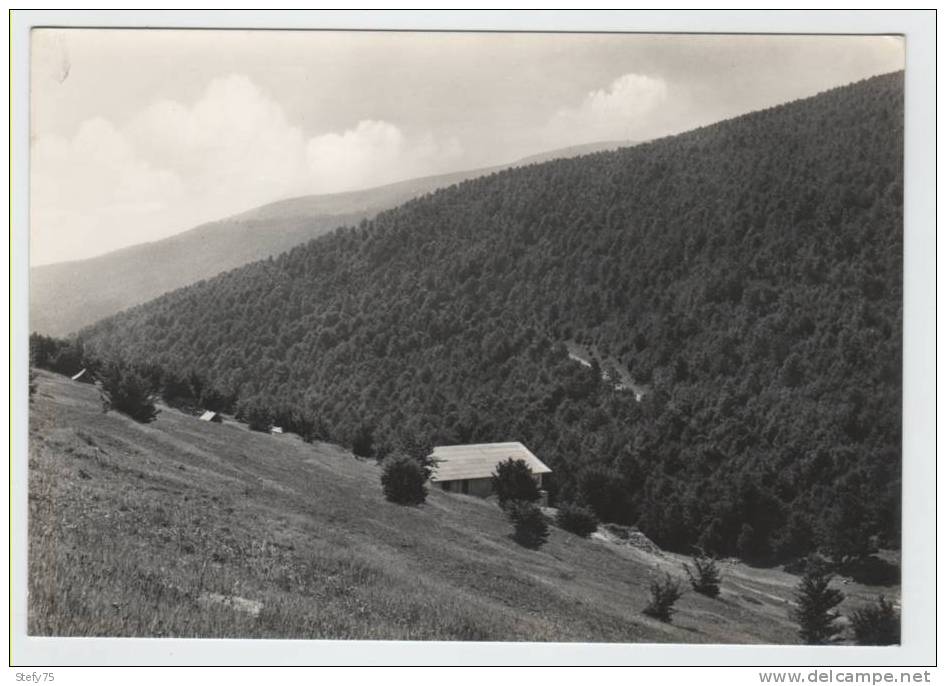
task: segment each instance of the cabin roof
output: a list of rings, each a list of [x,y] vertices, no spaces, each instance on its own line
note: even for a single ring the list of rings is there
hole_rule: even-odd
[[[212,420],[217,414],[216,412],[207,410],[200,417],[201,420],[208,421]]]
[[[437,461],[430,481],[451,481],[465,479],[489,478],[495,471],[497,465],[509,458],[522,459],[528,466],[533,474],[544,474],[552,471],[527,448],[521,442],[507,442],[467,445],[439,446],[434,448],[432,456]]]

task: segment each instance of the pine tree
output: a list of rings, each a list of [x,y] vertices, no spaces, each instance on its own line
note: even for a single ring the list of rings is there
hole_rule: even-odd
[[[509,458],[498,464],[492,478],[493,488],[498,497],[500,506],[504,508],[507,502],[516,501],[534,502],[540,499],[539,489],[531,472],[525,460]]]
[[[696,553],[691,558],[693,566],[692,571],[688,564],[683,564],[686,573],[693,589],[697,592],[711,598],[717,597],[720,592],[721,577],[718,565],[715,559],[707,554],[701,549],[697,549]]]
[[[103,408],[106,412],[110,410],[115,410],[124,414],[141,423],[147,423],[153,421],[159,412],[155,406],[155,395],[151,385],[146,378],[133,369],[116,363],[107,364],[101,375]]]
[[[805,643],[815,645],[827,644],[839,634],[842,628],[836,624],[840,614],[835,608],[844,598],[843,592],[829,586],[835,576],[817,562],[810,560],[805,574],[796,588],[795,595],[796,606],[791,612],[791,616],[799,625],[799,634]]]
[[[651,584],[651,601],[643,611],[647,615],[669,623],[674,612],[673,605],[684,593],[679,580],[666,573],[663,579],[655,579]]]
[[[532,503],[525,501],[509,501],[507,509],[507,513],[514,526],[513,538],[522,546],[530,548],[538,548],[546,542],[549,534],[548,524],[540,509]]]

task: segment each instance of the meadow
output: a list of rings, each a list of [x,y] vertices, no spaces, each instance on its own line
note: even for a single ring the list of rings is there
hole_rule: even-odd
[[[735,562],[723,564],[722,596],[714,601],[689,591],[680,601],[672,624],[643,616],[650,580],[667,570],[683,578],[680,555],[648,553],[629,546],[578,537],[555,528],[541,550],[522,549],[510,537],[511,528],[495,502],[435,490],[419,508],[386,503],[379,487],[379,467],[336,446],[253,432],[235,421],[210,424],[166,406],[151,424],[140,424],[115,412],[103,413],[97,387],[39,370],[31,408],[29,474],[29,631],[30,635],[444,640],[771,643],[798,642],[788,613],[795,576],[775,569],[756,569]],[[846,605],[871,597],[877,590],[850,585]]]

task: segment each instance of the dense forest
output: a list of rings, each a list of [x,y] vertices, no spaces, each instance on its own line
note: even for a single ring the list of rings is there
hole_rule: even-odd
[[[635,524],[663,547],[684,550],[697,543],[713,553],[769,562],[820,549],[839,556],[859,554],[878,546],[900,546],[903,76],[898,72],[647,144],[505,171],[451,186],[271,258],[179,290],[100,322],[78,334],[88,356],[140,365],[174,393],[248,414],[262,411],[299,433],[356,447],[361,454],[385,454],[410,436],[436,444],[520,440],[555,470],[550,485],[553,501],[586,503],[604,520]],[[621,362],[648,391],[640,400],[602,380],[602,370],[570,361],[564,342],[577,341]]]

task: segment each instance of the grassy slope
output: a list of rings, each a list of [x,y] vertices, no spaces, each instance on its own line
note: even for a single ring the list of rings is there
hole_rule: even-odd
[[[524,550],[508,538],[510,528],[494,503],[435,491],[422,508],[399,507],[382,500],[377,466],[327,444],[307,445],[294,436],[275,437],[251,432],[237,423],[209,424],[165,407],[154,423],[142,426],[117,413],[102,414],[96,388],[40,371],[31,411],[30,444],[30,634],[52,635],[678,642],[795,642],[794,630],[786,615],[794,577],[777,571],[728,566],[721,601],[687,593],[671,625],[642,616],[651,577],[661,568],[679,571],[679,558],[650,556],[638,550],[579,538],[554,528],[548,544],[539,551]],[[258,616],[206,599],[214,593],[263,603]]]

